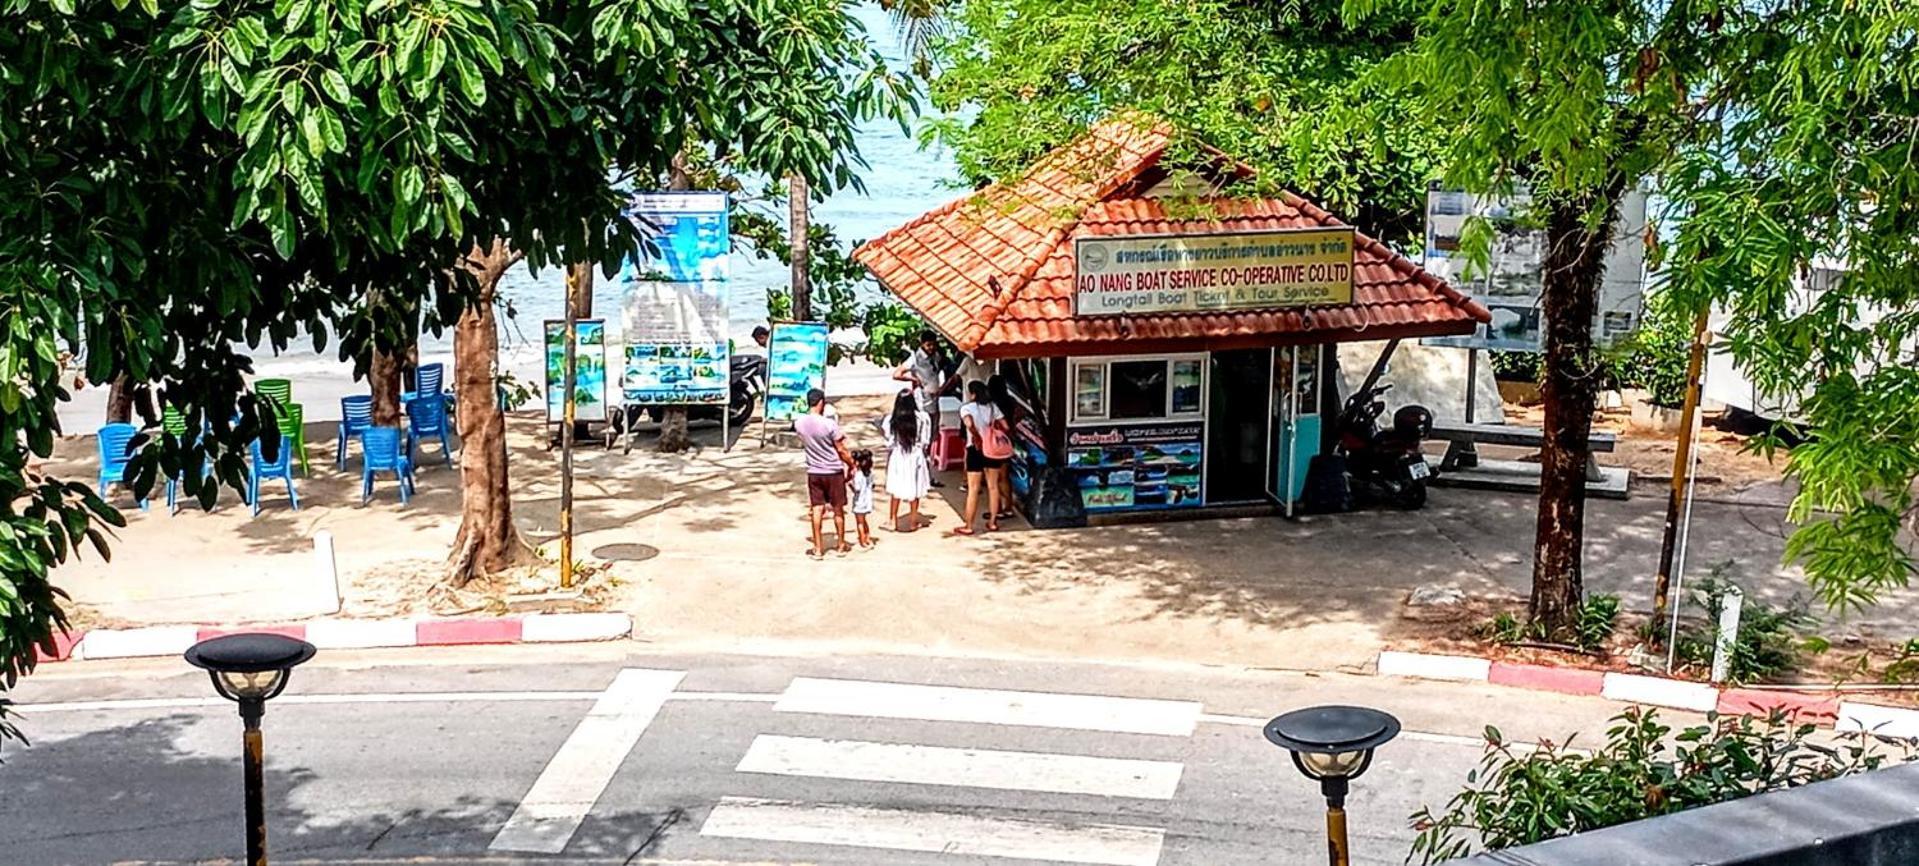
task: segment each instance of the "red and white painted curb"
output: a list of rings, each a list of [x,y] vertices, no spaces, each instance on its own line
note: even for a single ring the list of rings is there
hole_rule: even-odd
[[[538,613],[519,616],[369,620],[317,620],[303,623],[236,626],[169,625],[121,629],[96,629],[57,636],[55,655],[40,654],[39,662],[170,656],[177,656],[200,640],[231,633],[266,632],[307,640],[321,650],[456,645],[614,641],[628,636],[632,629],[632,617],[623,613]]]
[[[1388,651],[1378,654],[1377,674],[1449,681],[1486,682],[1497,685],[1578,695],[1591,695],[1628,703],[1729,715],[1761,715],[1778,708],[1804,722],[1833,726],[1838,731],[1864,731],[1890,737],[1919,738],[1919,710],[1875,705],[1841,699],[1837,693],[1828,694],[1719,687],[1707,684],[1643,675],[1503,662],[1465,656]]]

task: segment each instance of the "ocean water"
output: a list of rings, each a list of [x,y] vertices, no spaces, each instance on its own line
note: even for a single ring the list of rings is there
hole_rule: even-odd
[[[848,249],[965,193],[952,185],[958,176],[950,154],[934,149],[922,150],[914,137],[902,133],[897,123],[888,121],[866,124],[857,137],[857,148],[868,166],[859,173],[866,191],[840,190],[813,206],[812,220],[831,226]],[[745,340],[753,327],[764,322],[768,289],[785,289],[790,281],[789,268],[775,259],[763,259],[736,249],[730,260],[729,310],[730,328],[736,339]],[[502,288],[516,309],[516,320],[502,330],[502,340],[537,340],[543,320],[563,317],[564,277],[560,270],[549,268],[535,274],[522,265],[505,275]],[[874,46],[895,70],[909,68],[886,12],[868,2],[855,10]],[[609,330],[619,330],[620,289],[596,274],[593,314],[608,319]],[[451,331],[437,338],[429,334],[422,336],[422,351],[450,350]],[[877,297],[883,290],[870,281],[857,289],[863,300]],[[766,210],[785,222],[784,205]]]

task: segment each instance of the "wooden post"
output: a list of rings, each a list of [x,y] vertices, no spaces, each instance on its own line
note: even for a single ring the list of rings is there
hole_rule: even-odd
[[[1694,442],[1695,418],[1699,408],[1702,385],[1702,372],[1707,340],[1708,312],[1702,308],[1695,316],[1679,435],[1673,466],[1659,567],[1656,577],[1653,622],[1656,626],[1665,622],[1668,615],[1676,547],[1687,478],[1691,473]],[[1656,627],[1652,631],[1652,643],[1659,643],[1662,631]]]
[[[561,479],[559,523],[560,533],[559,560],[561,589],[571,588],[573,584],[572,457],[576,411],[577,361],[577,317],[576,298],[582,281],[590,279],[589,265],[574,264],[567,269],[563,340],[563,416],[561,426]]]

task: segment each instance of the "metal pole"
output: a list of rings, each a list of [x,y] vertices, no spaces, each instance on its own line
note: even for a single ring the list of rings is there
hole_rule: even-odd
[[[1465,402],[1465,423],[1470,424],[1476,423],[1476,389],[1479,361],[1479,349],[1469,347]]]
[[[573,586],[572,462],[576,411],[577,359],[577,313],[575,298],[584,266],[574,265],[568,267],[563,340],[563,415],[561,429],[561,463],[559,527],[560,532],[559,565],[560,586],[565,589]]]
[[[1297,420],[1298,413],[1299,349],[1296,345],[1288,351],[1292,352],[1287,384],[1287,414],[1282,429],[1287,445],[1284,470],[1285,488],[1282,492],[1286,502],[1286,517],[1294,517],[1296,496],[1294,495],[1298,431]]]
[[[1680,436],[1674,459],[1659,567],[1656,577],[1653,619],[1656,623],[1665,620],[1671,601],[1671,587],[1685,492],[1691,473],[1695,433],[1695,418],[1698,414],[1702,385],[1702,372],[1707,339],[1708,312],[1703,308],[1695,316],[1691,349],[1688,361],[1687,384],[1682,411]]]
[[[247,826],[247,861],[250,866],[266,866],[266,824],[264,812],[263,740],[258,721],[264,707],[256,702],[242,703],[241,712],[245,728],[243,736],[243,763],[245,802],[245,814]]]
[[[1342,804],[1329,800],[1326,818],[1329,862],[1330,866],[1349,866],[1349,848],[1346,821],[1346,813]]]

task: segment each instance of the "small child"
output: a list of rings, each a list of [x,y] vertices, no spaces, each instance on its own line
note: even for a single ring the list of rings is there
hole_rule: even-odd
[[[874,547],[868,516],[873,512],[873,459],[871,450],[861,449],[852,452],[856,470],[849,484],[851,495],[851,510],[855,518],[860,546],[864,548]]]

